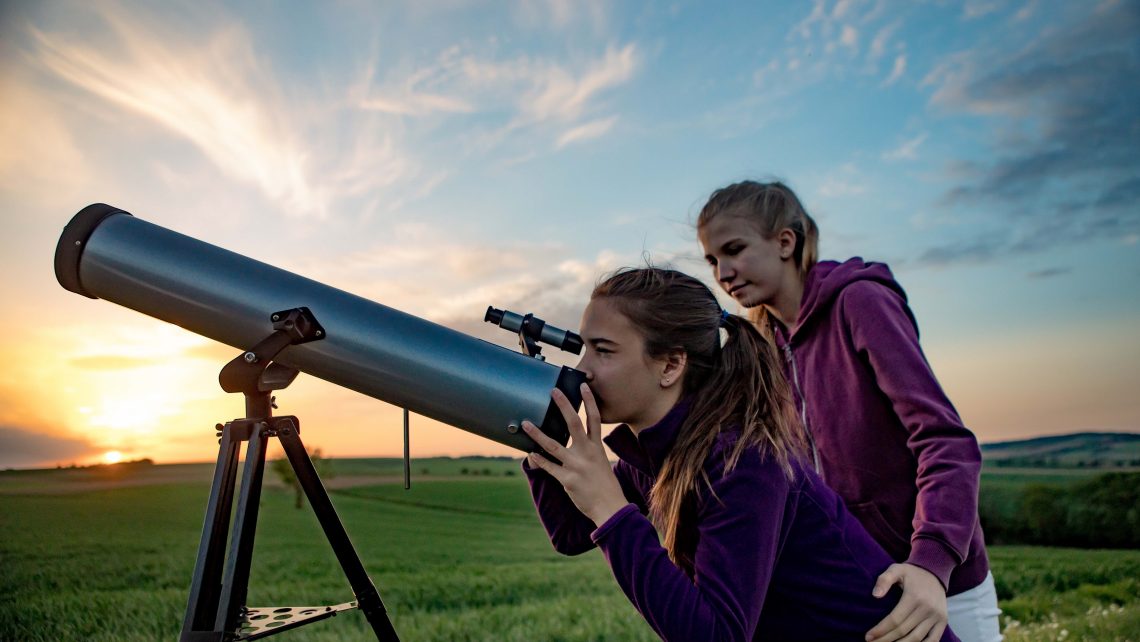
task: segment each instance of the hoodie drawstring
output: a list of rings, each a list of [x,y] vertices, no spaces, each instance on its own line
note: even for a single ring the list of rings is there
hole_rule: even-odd
[[[801,421],[807,435],[812,454],[813,464],[815,472],[822,477],[823,475],[821,468],[819,455],[811,428],[808,423],[806,415],[806,400],[803,396],[798,378],[798,372],[791,347],[789,342],[783,345],[785,356],[791,367],[793,383],[795,390],[796,402],[799,407]]]

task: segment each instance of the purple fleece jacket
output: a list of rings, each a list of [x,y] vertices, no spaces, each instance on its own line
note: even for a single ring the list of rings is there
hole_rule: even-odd
[[[786,373],[818,455],[821,476],[844,500],[848,508],[897,562],[905,561],[933,572],[952,596],[982,583],[989,567],[977,510],[981,455],[975,436],[968,430],[939,385],[919,345],[917,325],[907,303],[906,296],[886,265],[854,258],[842,263],[820,262],[809,271],[796,325],[790,331],[774,322],[776,341],[784,353]]]
[[[635,435],[627,426],[619,426],[605,440],[619,459],[613,469],[630,503],[597,528],[575,507],[559,482],[543,471],[524,464],[537,510],[556,550],[572,556],[599,547],[624,593],[662,639],[689,642],[700,640],[859,640],[897,604],[898,589],[879,600],[870,595],[877,577],[891,562],[888,555],[844,508],[842,500],[805,466],[797,463],[792,481],[772,458],[763,458],[757,449],[748,449],[731,472],[725,473],[724,462],[736,442],[738,432],[722,432],[704,466],[715,496],[705,488],[690,506],[681,534],[693,566],[691,576],[671,562],[647,516],[647,497],[689,411],[689,403],[680,402],[657,424]],[[948,629],[941,640],[958,640]]]

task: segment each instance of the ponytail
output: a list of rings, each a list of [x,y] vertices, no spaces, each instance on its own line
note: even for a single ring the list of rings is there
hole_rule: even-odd
[[[722,432],[728,430],[740,433],[725,462],[725,473],[733,469],[746,449],[757,448],[762,457],[772,457],[790,478],[794,475],[792,462],[806,451],[806,438],[794,412],[792,399],[774,346],[745,318],[723,312],[709,288],[693,277],[671,270],[649,268],[621,270],[597,285],[591,299],[608,298],[644,336],[648,355],[658,359],[672,350],[682,349],[688,356],[682,394],[692,399],[692,406],[665,461],[649,499],[650,516],[661,533],[671,560],[687,572],[693,571],[692,544],[678,527],[689,510],[702,484],[712,489],[703,467]],[[722,327],[727,339],[721,343]]]

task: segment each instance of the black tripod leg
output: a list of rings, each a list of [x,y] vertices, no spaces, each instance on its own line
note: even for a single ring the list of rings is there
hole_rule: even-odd
[[[194,639],[207,639],[194,633],[213,631],[220,597],[221,579],[241,441],[249,436],[228,423],[223,430],[195,568],[185,617],[181,635],[183,641]]]
[[[232,534],[230,540],[230,552],[226,564],[215,628],[227,632],[235,630],[246,601],[265,462],[269,427],[266,422],[257,422],[250,437]]]
[[[299,437],[299,427],[292,417],[283,417],[276,420],[277,434],[299,481],[352,588],[360,608],[364,613],[379,641],[398,641],[398,636],[391,622],[378,592],[363,566],[321,482],[313,464]]]

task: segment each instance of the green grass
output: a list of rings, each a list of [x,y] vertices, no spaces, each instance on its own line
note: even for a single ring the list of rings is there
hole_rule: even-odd
[[[334,503],[403,640],[651,640],[655,638],[618,589],[599,553],[570,558],[555,554],[534,515],[524,480],[510,460],[438,460],[414,463],[412,468],[436,469],[404,491],[398,481],[333,490]],[[202,471],[159,467],[134,473],[147,477],[147,484],[102,488],[110,471],[93,472],[91,491],[73,478],[77,471],[0,473],[0,640],[151,640],[176,638],[181,625],[208,492],[206,481],[179,481]],[[1092,551],[1030,547],[992,547],[990,551],[1008,640],[1140,640],[1140,551]],[[290,492],[267,487],[259,522],[249,600],[250,606],[334,604],[351,600],[351,591],[310,509],[293,510]],[[313,624],[274,639],[323,641],[374,639],[361,613],[351,612]],[[337,478],[372,475],[382,478],[403,474],[400,460],[336,460]]]
[[[410,492],[395,483],[333,492],[334,503],[403,640],[549,640],[654,639],[646,624],[622,596],[599,554],[568,558],[555,554],[534,515],[524,480],[520,475],[415,481]],[[208,492],[205,484],[172,484],[53,494],[13,492],[0,477],[0,568],[0,640],[151,640],[176,638],[181,625]],[[263,497],[248,604],[257,606],[337,604],[354,598],[312,512],[293,509],[288,491],[269,488]],[[282,634],[292,640],[374,639],[361,613],[353,612]]]

